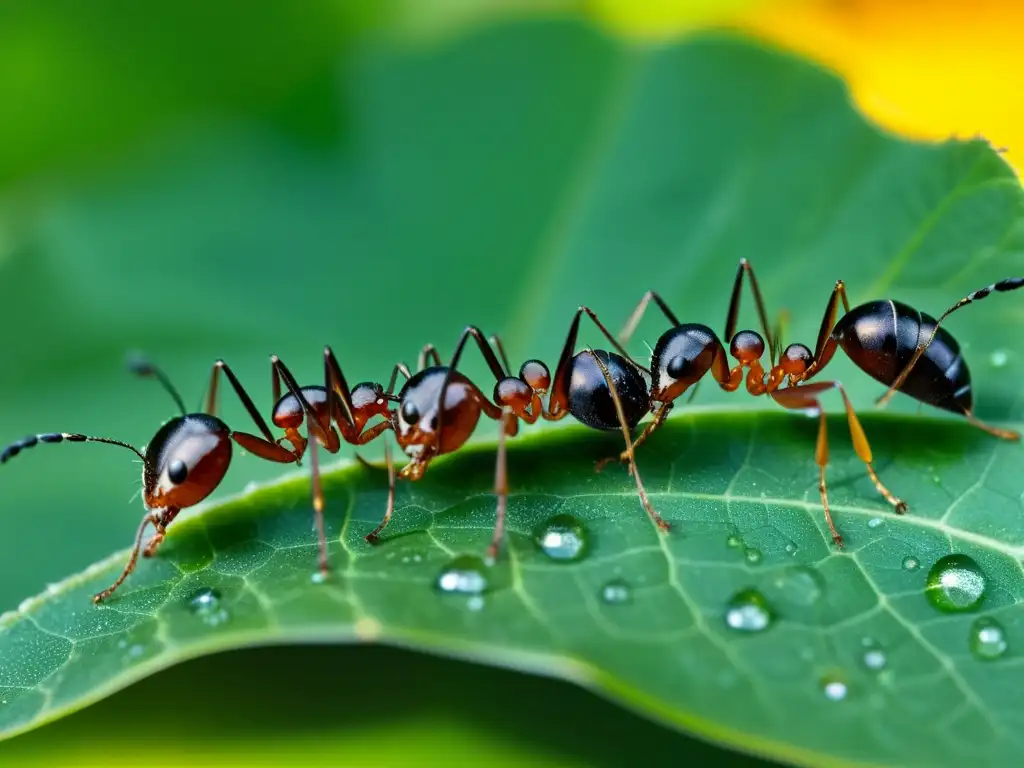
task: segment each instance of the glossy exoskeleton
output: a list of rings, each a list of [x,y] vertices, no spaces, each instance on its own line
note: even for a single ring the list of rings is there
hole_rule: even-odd
[[[272,357],[273,423],[284,431],[284,437],[276,438],[231,369],[220,359],[213,367],[205,412],[189,413],[175,388],[161,370],[146,361],[134,361],[132,371],[143,376],[156,376],[172,396],[182,413],[162,425],[144,451],[120,440],[69,433],[48,433],[26,437],[0,451],[0,463],[4,463],[25,449],[41,443],[72,442],[99,442],[131,449],[143,462],[143,501],[146,512],[140,524],[129,560],[113,585],[93,597],[97,604],[112,595],[135,568],[139,555],[151,557],[165,538],[166,530],[181,511],[204,500],[219,486],[231,462],[233,441],[260,458],[280,463],[299,463],[309,447],[313,466],[313,504],[319,532],[321,572],[327,573],[328,562],[322,515],[323,505],[316,455],[317,445],[330,452],[338,452],[342,440],[355,445],[366,443],[390,427],[389,402],[395,398],[379,384],[362,383],[350,390],[329,347],[324,352],[327,387],[299,387],[286,367],[276,357]],[[216,416],[219,373],[224,372],[262,436],[236,431]],[[151,524],[155,532],[143,550],[142,545],[145,529]],[[375,415],[385,415],[385,422],[366,428],[367,422]],[[305,419],[312,441],[298,431]],[[282,397],[280,384],[283,377],[290,392]]]
[[[828,527],[836,544],[842,547],[842,539],[834,525],[829,510],[825,470],[828,459],[826,418],[818,396],[832,389],[838,390],[843,400],[853,444],[876,488],[899,514],[905,512],[908,506],[881,483],[873,467],[870,444],[840,381],[806,383],[820,373],[840,348],[856,365],[878,381],[891,387],[880,403],[897,390],[924,403],[961,414],[977,426],[1003,439],[1018,440],[1019,434],[982,423],[973,415],[970,375],[957,343],[939,323],[950,313],[993,292],[1011,291],[1024,285],[1024,278],[1009,278],[972,293],[945,312],[938,320],[894,300],[871,301],[850,309],[843,281],[837,281],[825,311],[814,351],[801,344],[789,344],[775,361],[775,345],[754,273],[746,259],[741,261],[736,275],[724,338],[730,340],[729,353],[713,330],[701,324],[679,322],[663,300],[654,292],[646,293],[618,338],[626,344],[652,300],[673,326],[661,335],[652,353],[651,368],[652,382],[648,405],[655,416],[635,443],[640,446],[664,421],[676,400],[709,373],[723,390],[733,391],[744,385],[751,395],[767,395],[785,408],[804,411],[820,418],[815,460],[819,467],[819,489]],[[735,331],[741,286],[745,273],[750,277],[764,336],[752,330]],[[760,361],[767,346],[771,357],[767,371]],[[846,312],[837,321],[840,300]],[[625,451],[619,459],[633,461]]]

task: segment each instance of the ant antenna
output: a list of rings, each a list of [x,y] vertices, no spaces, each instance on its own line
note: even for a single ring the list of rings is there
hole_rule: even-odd
[[[39,443],[57,443],[65,441],[76,442],[96,442],[114,445],[129,449],[144,461],[145,457],[137,448],[125,442],[109,438],[88,436],[80,434],[56,432],[43,434],[31,435],[9,445],[0,452],[0,464],[4,463],[18,455],[21,451],[35,446]]]
[[[187,415],[187,410],[179,393],[170,380],[162,370],[142,356],[136,354],[128,357],[127,364],[130,371],[141,377],[155,377],[174,400],[183,415]]]

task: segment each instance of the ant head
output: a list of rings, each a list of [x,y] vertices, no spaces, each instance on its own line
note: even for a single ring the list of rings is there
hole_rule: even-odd
[[[143,478],[145,503],[149,508],[184,508],[197,504],[215,490],[226,473],[231,457],[231,441],[229,427],[218,418],[204,414],[188,414],[170,420],[158,431],[145,451]]]
[[[441,391],[448,369],[443,367],[431,367],[417,373],[406,382],[398,397],[399,405],[393,420],[397,439],[405,453],[413,459],[424,461],[434,456],[456,450],[470,437],[479,419],[481,410],[476,389],[466,377],[456,371],[452,372],[444,399],[444,419],[442,424],[439,419]]]
[[[801,344],[795,343],[789,345],[784,351],[779,362],[779,366],[786,375],[794,376],[798,376],[804,373],[813,359],[813,355],[809,348]]]

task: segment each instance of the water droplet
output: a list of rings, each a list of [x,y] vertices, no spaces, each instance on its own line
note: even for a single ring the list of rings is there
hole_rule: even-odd
[[[219,592],[209,587],[203,587],[193,594],[189,601],[189,607],[194,614],[200,617],[203,622],[210,626],[217,626],[227,621],[229,617],[227,611],[220,603],[221,596]]]
[[[863,666],[870,671],[877,672],[885,668],[888,661],[886,653],[880,644],[871,638],[864,638],[863,643],[864,649],[861,659]]]
[[[616,579],[608,582],[601,588],[600,595],[602,601],[607,604],[622,604],[630,602],[632,597],[630,586],[624,581],[620,579]]]
[[[902,564],[902,568],[907,571],[913,571],[919,568],[920,562],[917,558],[912,556],[908,556],[903,559]]]
[[[876,529],[882,526],[884,522],[882,518],[876,517],[870,519],[867,524],[869,529]]]
[[[926,596],[934,607],[945,612],[957,612],[971,610],[981,603],[985,597],[986,583],[985,575],[975,561],[966,555],[954,554],[943,557],[937,561],[928,573],[926,585]]]
[[[761,551],[755,548],[748,548],[750,547],[744,549],[744,555],[747,562],[753,565],[759,564],[763,558]]]
[[[470,597],[467,601],[466,605],[468,610],[475,612],[477,612],[483,609],[485,603],[484,598],[478,594]]]
[[[797,545],[793,542],[788,542],[785,546],[785,550],[788,555],[794,556],[798,550]]]
[[[992,352],[989,359],[990,364],[994,367],[999,368],[1003,367],[1009,362],[1009,353],[1005,350],[999,349]]]
[[[563,561],[578,561],[584,557],[588,548],[588,539],[587,532],[581,521],[571,515],[561,514],[553,517],[544,524],[537,535],[537,543],[545,554],[552,559]]]
[[[970,631],[970,647],[973,654],[981,660],[993,660],[1002,657],[1008,648],[1005,630],[995,619],[984,617],[974,621]]]
[[[752,588],[738,592],[728,603],[725,619],[727,626],[737,631],[752,632],[757,632],[767,629],[774,619],[770,608],[764,596]]]
[[[832,678],[826,678],[821,682],[822,691],[827,699],[831,701],[842,701],[847,697],[848,691],[846,683],[841,680]]]
[[[126,638],[122,638],[118,640],[117,647],[118,649],[122,650],[126,649],[128,644]]]
[[[318,570],[311,574],[310,580],[312,583],[317,585],[325,583],[328,579],[328,575]]]
[[[736,534],[731,534],[726,538],[726,543],[729,548],[733,548],[735,549],[740,548],[743,544],[742,538]]]
[[[804,566],[788,566],[775,574],[770,583],[772,594],[780,599],[793,604],[803,606],[811,606],[821,598],[824,591],[824,584],[820,575],[810,567]]]
[[[486,567],[481,558],[471,555],[461,555],[452,560],[439,574],[436,581],[437,588],[444,593],[478,595],[485,591],[487,584]]]
[[[136,644],[131,646],[128,653],[130,658],[138,658],[142,656],[145,650],[143,646],[138,644]]]

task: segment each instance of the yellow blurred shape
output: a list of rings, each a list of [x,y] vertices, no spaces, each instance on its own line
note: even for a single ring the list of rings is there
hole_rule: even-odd
[[[645,39],[660,39],[698,28],[725,26],[756,34],[771,42],[807,56],[837,72],[845,79],[858,106],[881,126],[912,138],[931,140],[984,136],[997,148],[1010,148],[1009,160],[1024,151],[1024,102],[1012,96],[1012,78],[1024,69],[1024,3],[978,0],[972,3],[950,0],[724,0],[654,0],[644,3],[592,0],[588,5],[593,16],[623,35]]]

